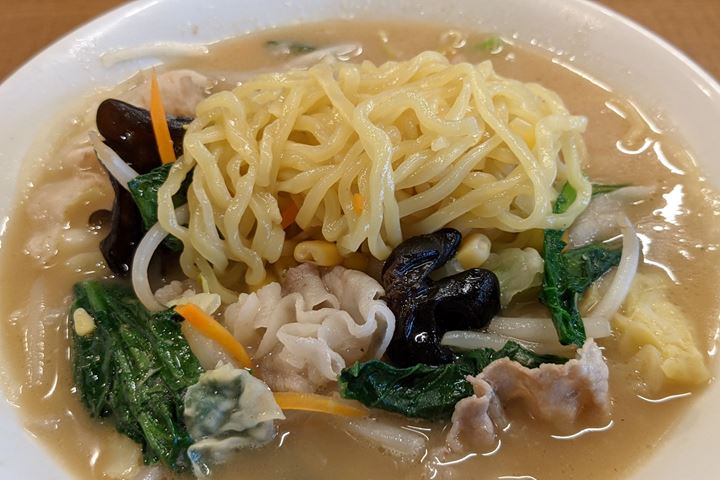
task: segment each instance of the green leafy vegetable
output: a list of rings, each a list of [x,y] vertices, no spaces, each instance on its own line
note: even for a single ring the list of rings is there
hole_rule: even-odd
[[[199,381],[188,389],[185,398],[185,423],[195,443],[188,448],[188,456],[192,464],[195,475],[199,478],[210,474],[212,465],[224,463],[238,450],[245,448],[258,448],[270,442],[275,436],[274,420],[285,419],[284,415],[266,384],[243,369],[236,369],[226,364],[217,369],[209,371],[201,375]]]
[[[589,288],[592,283],[613,267],[618,265],[621,258],[621,248],[609,248],[608,246],[600,244],[591,244],[585,246],[570,250],[564,253],[565,264],[568,275],[566,282],[571,290],[582,293]]]
[[[475,350],[465,353],[460,359],[471,362],[478,373],[491,363],[496,360],[503,358],[508,358],[518,363],[527,368],[536,368],[543,364],[563,364],[569,359],[553,355],[545,355],[537,354],[512,341],[508,341],[501,349],[497,351],[489,348]]]
[[[484,50],[490,53],[499,53],[503,46],[503,42],[502,39],[496,36],[492,36],[476,44],[475,48],[480,50]]]
[[[146,174],[139,175],[130,181],[128,185],[130,193],[140,212],[145,230],[150,229],[158,220],[158,190],[167,179],[171,168],[173,164],[165,164],[155,168]],[[192,180],[192,172],[184,180],[179,190],[173,197],[173,203],[176,208],[187,202],[187,191]],[[165,241],[165,245],[172,250],[177,252],[182,250],[182,244],[176,237],[168,236]]]
[[[455,404],[460,400],[473,394],[472,386],[466,381],[466,376],[477,374],[496,359],[509,358],[529,368],[534,368],[543,363],[564,363],[567,359],[549,355],[537,355],[514,342],[507,342],[501,350],[481,349],[468,352],[452,363],[439,366],[431,366],[420,364],[405,368],[398,368],[379,360],[357,363],[341,372],[339,379],[339,387],[342,397],[357,400],[368,406],[402,414],[409,417],[436,420],[447,419],[451,417]]]
[[[307,43],[294,41],[287,41],[269,40],[265,42],[265,46],[270,49],[284,54],[295,55],[309,53],[318,49],[315,46]]]
[[[544,277],[541,298],[549,310],[560,341],[564,345],[574,344],[580,346],[586,341],[586,334],[578,306],[580,299],[589,286],[614,266],[618,265],[621,257],[621,250],[602,244],[592,244],[565,252],[566,243],[562,240],[563,230],[544,230]],[[554,208],[554,213],[563,213],[576,199],[576,191],[567,183],[557,198]]]
[[[597,195],[603,194],[610,193],[616,190],[630,186],[630,184],[592,184],[592,195],[593,197]]]
[[[182,470],[187,464],[185,452],[192,441],[183,423],[183,399],[186,389],[197,381],[202,370],[180,330],[179,317],[171,310],[151,314],[137,299],[131,289],[118,284],[87,281],[74,286],[75,299],[70,312],[82,308],[94,319],[95,329],[80,337],[72,327],[72,353],[74,380],[81,398],[93,417],[108,417],[119,431],[142,445],[146,463],[160,462],[175,470]]]
[[[577,197],[577,193],[575,189],[568,183],[566,183],[557,198],[554,205],[553,210],[554,213],[557,214],[565,213],[570,206],[575,201]]]
[[[357,363],[341,372],[339,379],[339,386],[342,397],[358,400],[367,406],[403,414],[409,417],[437,420],[449,418],[457,401],[473,394],[471,385],[465,380],[466,376],[478,373],[468,363],[460,362],[439,366],[431,366],[420,364],[405,368],[398,368],[377,359],[363,363]]]

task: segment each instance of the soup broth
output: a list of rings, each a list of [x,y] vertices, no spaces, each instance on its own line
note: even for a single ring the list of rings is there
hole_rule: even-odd
[[[362,53],[351,61],[370,60],[377,63],[408,58],[424,50],[440,50],[452,58],[475,63],[490,59],[499,74],[527,82],[537,82],[559,93],[572,113],[589,118],[585,139],[590,157],[584,171],[595,183],[657,185],[657,192],[647,201],[627,211],[643,243],[643,271],[655,270],[673,281],[672,299],[691,320],[695,339],[704,353],[712,349],[720,304],[711,286],[719,281],[717,244],[720,228],[713,206],[717,199],[696,168],[691,156],[675,139],[641,116],[635,106],[619,92],[608,91],[562,65],[567,60],[485,35],[456,31],[437,25],[388,24],[341,21],[264,31],[214,45],[207,56],[180,61],[176,66],[231,80],[235,72],[277,68],[288,59],[271,54],[268,41],[292,41],[319,47],[352,41],[362,45]],[[670,386],[649,398],[638,393],[639,375],[620,353],[616,336],[600,340],[610,371],[611,417],[601,422],[587,417],[571,432],[537,420],[518,408],[508,411],[512,424],[493,448],[434,461],[432,447],[443,444],[446,425],[379,413],[384,420],[428,435],[430,449],[421,463],[401,460],[345,432],[343,419],[318,414],[290,412],[271,445],[239,452],[231,462],[219,468],[214,478],[273,479],[313,478],[380,479],[444,478],[569,478],[600,479],[623,477],[651,453],[703,389],[688,391],[679,386]],[[69,165],[70,145],[59,146],[39,162],[30,188],[22,194],[2,242],[2,348],[6,363],[9,401],[19,406],[27,429],[56,454],[58,460],[78,478],[99,479],[124,472],[130,476],[129,463],[141,463],[139,448],[110,425],[90,418],[73,387],[69,350],[67,313],[73,284],[81,279],[109,277],[98,253],[98,244],[107,232],[101,221],[87,225],[88,213],[112,204],[112,193],[105,184],[93,198],[104,203],[91,208],[81,198],[60,225],[68,243],[75,229],[84,229],[83,245],[71,251],[61,242],[55,255],[43,264],[33,259],[27,245],[38,224],[33,206],[45,186],[72,178],[79,170],[99,171],[100,167],[91,161]],[[67,264],[80,251],[97,257],[97,269],[74,270]],[[72,135],[83,135],[92,125],[67,126]],[[41,360],[31,360],[27,352],[42,351]]]

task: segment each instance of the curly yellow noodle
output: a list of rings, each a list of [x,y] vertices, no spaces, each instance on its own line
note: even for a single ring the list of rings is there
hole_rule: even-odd
[[[250,286],[266,282],[266,266],[288,255],[280,205],[293,200],[299,209],[294,222],[305,232],[304,238],[332,242],[343,257],[361,250],[382,261],[405,238],[451,225],[464,230],[478,228],[509,232],[567,227],[589,202],[592,187],[581,171],[586,154],[582,136],[587,120],[569,114],[559,96],[539,85],[523,83],[496,75],[490,62],[453,64],[437,52],[425,52],[407,61],[373,64],[321,63],[309,69],[262,75],[230,90],[212,95],[198,105],[196,119],[189,125],[184,142],[184,154],[176,163],[159,192],[159,223],[184,244],[180,265],[189,277],[206,276],[212,289],[230,301],[239,273]],[[178,224],[171,199],[191,170],[193,175],[188,197],[190,220],[187,226]],[[563,183],[568,182],[577,190],[577,199],[564,214],[552,214],[552,205]],[[352,202],[361,198],[361,210]]]

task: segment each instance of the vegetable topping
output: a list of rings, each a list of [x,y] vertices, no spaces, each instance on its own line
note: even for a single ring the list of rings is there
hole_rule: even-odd
[[[145,231],[149,230],[158,220],[157,216],[158,208],[158,190],[166,180],[173,164],[165,164],[155,168],[147,173],[139,175],[129,182],[128,188],[142,219],[142,223]],[[187,202],[187,191],[192,180],[192,172],[186,178],[181,185],[180,189],[173,197],[173,203],[177,208]],[[173,251],[178,252],[182,250],[182,243],[175,236],[169,236],[164,240],[164,245]]]
[[[161,96],[156,73],[153,68],[151,79],[151,97],[150,116],[159,155],[163,164],[175,163],[176,158],[172,141]]]
[[[193,326],[198,331],[205,336],[214,340],[232,356],[243,367],[248,369],[252,368],[252,362],[246,350],[232,335],[229,331],[212,317],[203,311],[196,305],[188,303],[175,306],[175,311]]]
[[[162,163],[158,151],[149,111],[115,99],[107,99],[98,106],[96,121],[99,133],[103,136],[105,143],[140,174],[148,172]],[[185,126],[193,119],[185,117],[166,117],[171,139],[173,143],[174,155],[178,158],[182,153],[182,143],[185,132]]]
[[[358,404],[348,401],[327,396],[310,393],[300,392],[274,392],[274,397],[279,406],[284,410],[295,410],[310,411],[348,417],[360,417],[367,416],[368,412],[365,408]]]
[[[387,304],[396,316],[397,324],[393,338],[388,349],[389,358],[398,366],[409,366],[419,363],[435,365],[453,362],[455,355],[448,349],[439,345],[444,332],[451,330],[479,329],[485,326],[500,309],[500,292],[497,276],[488,270],[475,268],[435,281],[429,278],[430,273],[445,264],[456,253],[462,237],[457,230],[446,228],[430,234],[413,237],[401,243],[391,254],[385,263],[382,273],[382,283],[386,293]]]
[[[185,450],[192,442],[183,422],[183,398],[186,389],[197,381],[202,369],[180,331],[179,318],[172,310],[152,314],[143,307],[131,290],[118,284],[89,281],[75,284],[75,300],[71,308],[73,323],[87,315],[92,317],[95,328],[81,336],[75,332],[82,329],[81,324],[72,327],[72,353],[74,380],[81,398],[93,417],[108,417],[118,430],[142,445],[145,462],[152,463],[158,461],[175,470],[181,470],[186,466]]]
[[[108,146],[131,167],[140,174],[147,174],[161,164],[149,111],[115,99],[107,99],[98,106],[96,121],[99,132],[104,138],[104,143]],[[148,179],[138,180],[132,196],[110,175],[110,179],[115,193],[115,200],[112,213],[110,234],[99,244],[102,254],[113,273],[123,276],[129,272],[134,252],[144,233],[143,225],[152,220],[147,206],[139,211],[134,200],[142,196],[147,205],[154,201],[154,211],[157,211],[156,188],[153,201],[151,194],[140,195],[138,188]],[[178,156],[182,153],[182,140],[185,133],[184,126],[192,120],[184,117],[166,119],[170,135],[175,149],[174,154]],[[167,176],[167,171],[163,170],[150,177],[156,179],[164,172],[164,180]],[[173,249],[178,250],[179,246],[176,240]]]
[[[602,276],[611,268],[618,265],[621,257],[620,249],[610,247],[604,244],[592,244],[564,252],[566,244],[562,239],[564,230],[544,230],[544,278],[541,299],[549,309],[561,344],[566,345],[573,344],[579,346],[583,345],[586,339],[585,329],[579,312],[578,303],[583,294],[591,284]],[[554,213],[563,213],[575,200],[575,191],[568,183],[562,190],[555,203]]]
[[[277,55],[299,55],[313,52],[318,49],[313,45],[304,42],[292,41],[269,40],[265,42],[265,46],[272,52]]]
[[[228,458],[239,449],[260,447],[270,442],[275,436],[274,420],[285,418],[267,385],[243,369],[234,369],[228,364],[200,375],[198,383],[188,388],[184,402],[184,417],[190,433],[195,442],[188,448],[188,456],[192,463],[194,472],[198,477],[210,475],[212,465],[224,463]]]
[[[419,364],[404,368],[398,368],[379,360],[373,360],[363,363],[356,363],[352,366],[343,370],[339,378],[339,389],[343,397],[358,400],[367,406],[399,413],[409,417],[439,420],[450,418],[457,402],[473,394],[472,386],[467,382],[466,377],[476,375],[496,359],[509,358],[528,368],[535,368],[544,363],[564,363],[567,359],[550,355],[537,355],[514,342],[507,342],[503,348],[497,351],[490,349],[480,349],[466,353],[453,362],[446,365],[434,366]]]

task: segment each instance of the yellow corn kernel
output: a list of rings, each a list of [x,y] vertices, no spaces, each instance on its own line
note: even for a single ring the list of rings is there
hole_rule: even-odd
[[[473,233],[466,236],[463,240],[456,255],[457,260],[464,269],[476,268],[481,266],[489,258],[491,246],[491,241],[486,235],[479,233]]]
[[[96,326],[94,319],[84,308],[77,308],[73,313],[73,321],[75,333],[79,336],[85,336],[91,333],[95,330]]]
[[[341,264],[343,259],[339,253],[335,244],[333,243],[321,240],[310,240],[301,242],[297,244],[294,250],[294,255],[295,260],[301,263],[312,263],[316,265],[326,267],[335,266]]]

